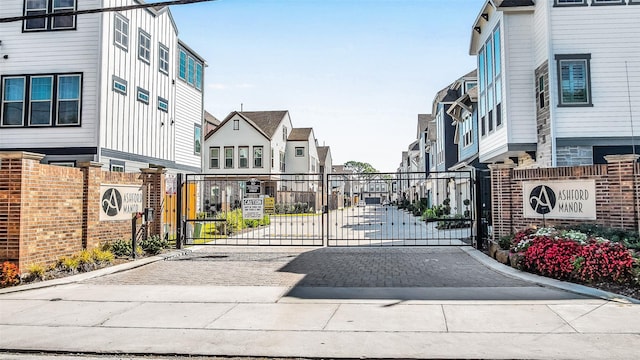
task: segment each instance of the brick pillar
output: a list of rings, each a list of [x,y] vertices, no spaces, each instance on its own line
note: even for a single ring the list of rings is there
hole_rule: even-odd
[[[143,184],[143,207],[154,208],[153,219],[148,228],[149,234],[163,236],[162,221],[162,210],[165,192],[165,175],[166,171],[163,167],[158,166],[151,168],[147,168],[141,169]]]
[[[636,172],[636,165],[639,155],[614,155],[604,156],[607,163],[607,178],[609,187],[608,192],[611,201],[609,207],[609,217],[606,221],[608,226],[618,228],[638,231],[639,208],[638,199],[638,182],[640,181]]]
[[[512,189],[513,185],[512,180],[513,170],[517,164],[511,162],[502,164],[492,164],[488,166],[491,171],[492,201],[492,212],[493,238],[497,239],[503,236],[514,233],[513,223],[512,204],[513,206]]]
[[[90,249],[100,245],[100,239],[99,235],[100,227],[100,190],[102,170],[101,171],[102,163],[88,161],[90,162],[79,162],[78,167],[82,168],[84,176],[83,205],[82,234],[82,246],[86,249]]]
[[[22,214],[23,206],[27,206],[23,200],[24,194],[29,192],[25,184],[25,173],[33,172],[34,165],[38,164],[45,155],[25,152],[10,152],[0,151],[0,262],[10,261],[16,264],[20,268],[26,266],[28,252],[24,244],[26,228]]]

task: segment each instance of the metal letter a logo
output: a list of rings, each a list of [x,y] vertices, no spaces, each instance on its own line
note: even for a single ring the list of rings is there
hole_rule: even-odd
[[[550,213],[556,204],[556,196],[553,190],[547,186],[541,185],[534,188],[531,192],[529,196],[529,203],[532,209],[537,213],[542,215]]]

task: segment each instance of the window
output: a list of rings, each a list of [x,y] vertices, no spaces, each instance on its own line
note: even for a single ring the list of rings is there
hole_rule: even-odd
[[[110,160],[110,171],[113,172],[125,172],[125,163],[124,161],[114,160]]]
[[[198,90],[202,90],[203,66],[202,62],[198,60],[193,56],[187,53],[187,51],[181,48],[179,51],[179,78],[185,81],[190,85],[194,87]]]
[[[198,63],[196,63],[195,83],[195,87],[199,90],[203,89],[202,88],[202,71],[203,69],[202,64]]]
[[[194,124],[194,154],[198,155],[201,154],[201,150],[202,134],[201,126],[198,124]]]
[[[149,104],[149,92],[139,87],[137,89],[137,100],[145,104]]]
[[[587,1],[585,0],[555,0],[555,2],[554,6],[585,6],[587,5]]]
[[[29,118],[29,125],[33,126],[44,125],[51,125],[52,117],[53,80],[53,76],[32,76],[30,80]]]
[[[577,55],[556,55],[558,77],[559,99],[559,106],[592,106],[590,90],[590,54],[581,54]]]
[[[624,5],[626,1],[622,0],[592,0],[592,4],[590,4],[594,6],[599,5]]]
[[[209,167],[215,169],[219,168],[219,159],[220,153],[219,155],[220,148],[218,147],[210,147],[209,162]]]
[[[25,101],[25,77],[14,77],[12,78],[4,78],[3,81],[2,116],[2,126],[22,126],[23,124]]]
[[[500,127],[502,123],[502,118],[500,112],[502,97],[501,62],[501,47],[500,24],[498,24],[482,49],[478,53],[479,94],[479,112],[481,136],[485,136]]]
[[[160,43],[159,44],[159,51],[158,55],[159,59],[159,71],[165,74],[168,74],[169,70],[169,51],[167,47]]]
[[[128,50],[129,26],[129,20],[125,17],[116,13],[114,21],[114,44],[120,47],[125,50]]]
[[[249,152],[249,147],[247,146],[241,146],[238,148],[239,162],[239,168],[248,168],[249,166],[248,160]]]
[[[304,147],[295,147],[295,155],[296,157],[300,157],[304,156]]]
[[[229,169],[234,167],[234,148],[232,147],[226,147],[224,148],[225,154],[225,168]]]
[[[233,130],[239,130],[239,127],[240,123],[239,119],[234,119],[233,122]]]
[[[545,87],[544,76],[540,76],[538,80],[538,104],[540,109],[544,108],[545,106]]]
[[[76,10],[76,0],[25,0],[24,11],[25,16],[41,15],[66,12],[71,12]],[[68,15],[64,16],[57,16],[50,18],[45,17],[41,18],[27,19],[23,21],[23,27],[24,31],[62,30],[75,29],[76,15]]]
[[[127,95],[127,81],[118,77],[114,76],[112,76],[112,82],[113,84],[112,89],[115,91],[120,93],[124,95]]]
[[[283,126],[282,139],[284,141],[288,140],[287,139],[287,130],[286,126]]]
[[[286,171],[285,158],[285,154],[284,152],[280,152],[280,170],[281,172],[285,172]]]
[[[165,99],[161,97],[158,97],[157,99],[158,105],[158,109],[164,112],[168,112],[168,100]]]
[[[187,81],[190,85],[194,85],[195,69],[195,60],[191,57],[189,57],[188,60],[188,66]]]
[[[186,81],[186,70],[187,56],[185,51],[180,49],[179,54],[179,78]]]
[[[81,74],[48,74],[38,76],[2,77],[2,105],[0,126],[6,127],[17,126],[39,126],[80,125],[80,114]]]
[[[261,146],[254,146],[253,149],[253,154],[254,168],[262,168],[263,166],[263,147]]]
[[[274,149],[271,149],[271,154],[270,152],[271,158],[271,168],[274,168],[275,166],[275,162]]]
[[[151,43],[151,36],[147,33],[141,29],[139,29],[138,40],[139,44],[138,49],[138,58],[146,63],[150,63]]]

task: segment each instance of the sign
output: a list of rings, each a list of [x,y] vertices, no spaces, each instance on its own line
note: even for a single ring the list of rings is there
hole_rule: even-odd
[[[260,198],[243,198],[242,201],[242,215],[244,219],[254,219],[261,220],[264,216],[264,199]]]
[[[270,214],[275,214],[275,198],[271,197],[265,197],[264,200],[264,209],[265,213]]]
[[[130,220],[132,217],[132,213],[143,212],[143,196],[141,187],[136,185],[100,185],[100,221],[111,221]]]
[[[573,180],[570,181],[523,182],[523,194],[524,218],[567,219],[596,220],[596,205],[595,180]]]
[[[259,180],[255,179],[250,179],[250,180],[246,182],[246,194],[260,194],[261,192],[261,184]]]

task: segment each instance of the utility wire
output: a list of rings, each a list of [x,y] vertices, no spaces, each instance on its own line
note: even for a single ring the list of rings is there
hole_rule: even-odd
[[[53,13],[20,16],[0,18],[0,23],[6,23],[25,20],[44,18],[89,14],[97,13],[121,11],[151,8],[160,8],[173,5],[183,5],[203,2],[216,1],[214,0],[171,0],[162,2],[137,4],[117,7],[109,7],[83,10],[65,11]]]

